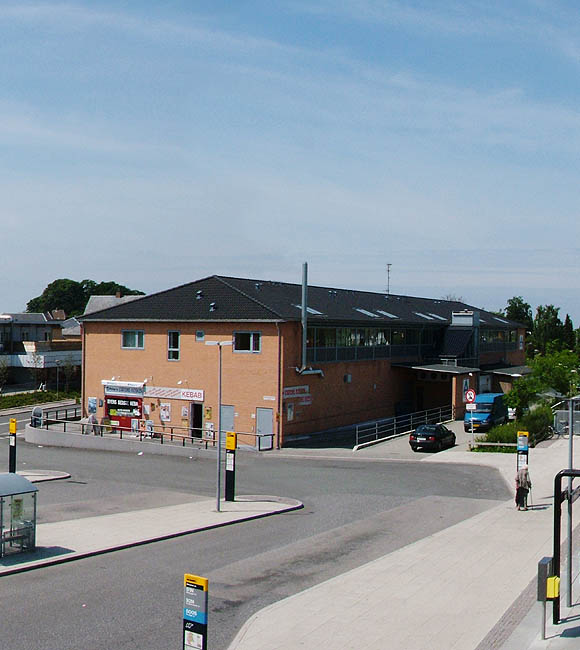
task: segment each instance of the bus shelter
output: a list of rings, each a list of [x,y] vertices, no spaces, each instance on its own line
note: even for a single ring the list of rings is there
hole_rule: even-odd
[[[8,554],[23,552],[35,549],[37,500],[38,488],[27,479],[15,473],[2,473],[0,477],[0,559]]]

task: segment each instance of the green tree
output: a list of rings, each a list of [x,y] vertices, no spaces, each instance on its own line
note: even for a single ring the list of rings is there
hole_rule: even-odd
[[[29,301],[27,307],[27,312],[47,312],[62,308],[69,317],[82,314],[91,295],[114,295],[118,292],[122,295],[145,295],[141,291],[130,289],[113,281],[96,283],[92,280],[84,280],[80,282],[68,279],[58,279],[49,284],[41,295]]]
[[[505,316],[510,320],[516,321],[525,325],[527,331],[531,332],[533,328],[533,319],[531,306],[523,300],[522,296],[514,296],[507,301],[507,305],[504,311]]]
[[[512,388],[504,397],[505,403],[510,407],[515,409],[516,419],[522,419],[524,412],[536,399],[542,387],[541,382],[535,377],[531,376],[527,376],[516,379],[513,384]]]
[[[10,369],[8,362],[9,357],[5,356],[0,356],[0,394],[8,381]]]
[[[532,342],[535,350],[542,354],[546,353],[550,344],[552,349],[562,348],[563,344],[563,340],[564,326],[558,314],[559,308],[549,305],[544,306],[540,305],[537,309],[533,325],[532,336]]]
[[[567,313],[565,319],[563,326],[563,342],[565,347],[571,350],[575,350],[575,339],[576,339],[572,321],[569,315]]]
[[[46,312],[58,309],[64,310],[67,315],[76,315],[82,313],[86,301],[84,292],[80,283],[69,279],[57,279],[49,284],[45,289],[41,295],[28,302],[27,307],[27,312]]]
[[[577,372],[579,360],[577,354],[570,350],[558,350],[549,345],[547,354],[538,354],[528,363],[532,369],[532,373],[531,377],[536,380],[541,388],[552,388],[565,395],[569,394],[571,390],[575,390],[575,386],[578,380]]]

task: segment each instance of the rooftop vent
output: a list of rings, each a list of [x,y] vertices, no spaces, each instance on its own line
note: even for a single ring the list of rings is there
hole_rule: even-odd
[[[209,311],[212,312],[216,310],[216,304],[215,302],[211,302],[209,306]]]
[[[262,284],[260,282],[256,282],[255,285],[256,292],[257,290],[258,292],[261,288]]]
[[[199,300],[203,297],[203,292],[202,290],[198,290],[196,293],[196,299]]]

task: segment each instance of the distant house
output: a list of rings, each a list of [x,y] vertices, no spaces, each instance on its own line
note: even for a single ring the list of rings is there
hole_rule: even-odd
[[[20,385],[24,388],[37,388],[39,384],[55,381],[58,367],[77,367],[80,371],[81,361],[81,349],[80,332],[76,340],[65,340],[62,335],[65,315],[61,310],[55,313],[20,313],[0,314],[0,361],[4,361],[10,368],[9,383]]]
[[[149,420],[160,426],[182,429],[195,437],[218,426],[218,349],[206,343],[227,342],[222,351],[222,429],[253,434],[272,434],[278,446],[291,437],[363,421],[451,404],[458,418],[463,416],[465,388],[496,390],[519,374],[509,370],[524,364],[525,326],[461,302],[314,286],[308,286],[305,347],[303,348],[302,285],[213,275],[200,280],[83,315],[83,408],[87,414],[89,402],[99,417],[107,416],[119,426],[136,426],[138,421]]]

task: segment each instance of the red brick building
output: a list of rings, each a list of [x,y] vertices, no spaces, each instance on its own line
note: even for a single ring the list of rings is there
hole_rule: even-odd
[[[353,423],[450,404],[454,405],[457,417],[463,416],[465,387],[494,391],[508,388],[524,362],[525,326],[459,302],[308,286],[306,351],[302,351],[302,285],[218,276],[213,276],[83,316],[83,409],[128,427],[146,420],[163,427],[183,428],[192,435],[217,428],[218,347],[205,343],[218,341],[231,343],[222,349],[222,429],[255,434],[273,434],[275,446],[292,437]]]

